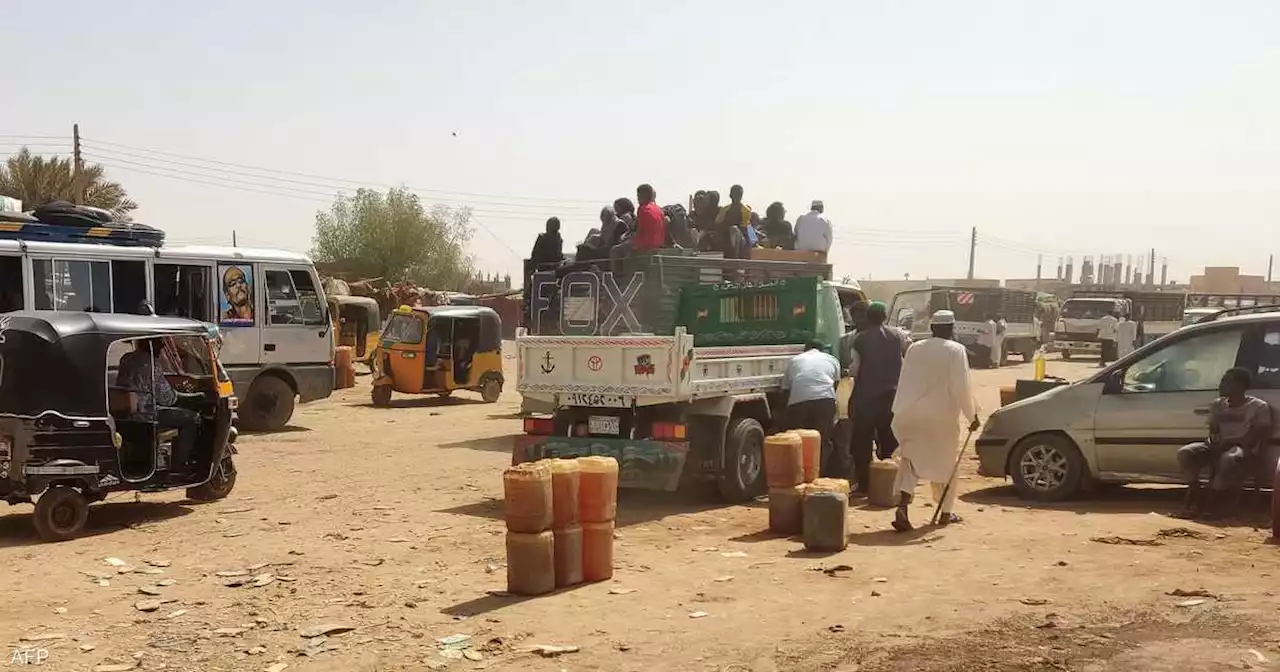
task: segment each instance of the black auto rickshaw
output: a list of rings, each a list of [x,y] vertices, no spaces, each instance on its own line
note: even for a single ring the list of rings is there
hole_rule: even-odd
[[[184,488],[190,500],[211,501],[227,497],[236,483],[232,385],[216,358],[216,331],[200,322],[177,318],[101,313],[29,311],[0,315],[0,496],[10,504],[27,503],[36,498],[34,523],[41,540],[58,541],[74,538],[87,524],[88,505],[118,491],[156,492]]]
[[[335,345],[353,347],[354,361],[371,363],[373,354],[379,342],[381,326],[380,311],[377,301],[369,297],[342,295],[331,295],[326,297],[331,321],[335,331]]]

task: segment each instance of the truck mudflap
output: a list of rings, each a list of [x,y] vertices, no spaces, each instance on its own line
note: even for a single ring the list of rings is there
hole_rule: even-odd
[[[619,487],[655,490],[673,491],[678,489],[690,448],[689,442],[620,439],[612,438],[518,435],[515,439],[512,463],[514,465],[546,458],[570,458],[590,456],[614,457],[619,463]]]

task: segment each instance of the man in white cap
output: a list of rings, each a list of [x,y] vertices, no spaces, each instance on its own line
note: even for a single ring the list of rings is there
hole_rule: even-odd
[[[824,213],[824,203],[820,200],[813,200],[811,210],[797,219],[794,227],[795,251],[811,251],[827,253],[831,246],[833,238],[831,221]]]
[[[913,344],[906,353],[893,406],[892,430],[899,443],[900,462],[895,487],[900,496],[892,525],[899,532],[913,529],[907,512],[919,480],[930,481],[935,500],[942,500],[940,522],[944,525],[960,520],[952,511],[956,497],[955,468],[960,437],[959,417],[963,416],[972,432],[980,426],[972,392],[966,347],[953,340],[955,316],[949,309],[934,312],[930,320],[932,337]]]

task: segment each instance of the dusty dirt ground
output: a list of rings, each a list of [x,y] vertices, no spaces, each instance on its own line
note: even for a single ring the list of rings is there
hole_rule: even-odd
[[[238,489],[224,502],[206,505],[184,502],[180,496],[117,497],[93,508],[89,536],[61,544],[38,544],[29,523],[30,506],[12,507],[0,522],[0,640],[48,670],[286,670],[620,670],[767,671],[1204,670],[1271,669],[1280,658],[1277,548],[1266,544],[1268,533],[1242,524],[1213,527],[1166,517],[1179,503],[1179,490],[1130,487],[1064,506],[1030,506],[1016,499],[1007,483],[975,476],[976,461],[963,463],[962,525],[901,536],[887,531],[890,512],[859,505],[851,512],[852,543],[843,554],[807,555],[798,541],[768,534],[763,504],[730,507],[657,493],[624,493],[620,505],[615,580],[525,600],[505,596],[500,476],[519,425],[515,392],[488,406],[466,393],[453,400],[397,397],[391,410],[370,407],[367,376],[355,388],[300,408],[289,431],[241,438]],[[997,406],[998,386],[1031,374],[1029,364],[974,373],[985,409]],[[1050,373],[1075,378],[1089,373],[1091,364],[1051,361]],[[467,656],[441,653],[441,638],[469,635]],[[541,644],[581,647],[553,659],[525,651]],[[230,587],[219,573],[247,573],[267,585]],[[301,635],[310,627],[331,624],[351,630],[312,640]],[[1153,545],[1111,545],[1090,540],[1107,535]],[[913,517],[926,520],[930,505],[923,495]],[[110,556],[135,568],[124,573],[104,562]]]

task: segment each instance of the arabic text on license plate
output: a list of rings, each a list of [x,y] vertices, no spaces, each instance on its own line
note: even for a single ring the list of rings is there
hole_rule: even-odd
[[[585,393],[573,393],[561,395],[560,400],[562,406],[602,407],[620,408],[627,408],[629,404],[627,399],[620,395]]]
[[[590,433],[594,435],[599,435],[606,434],[615,436],[619,434],[620,428],[620,419],[616,416],[590,416],[588,425]]]

